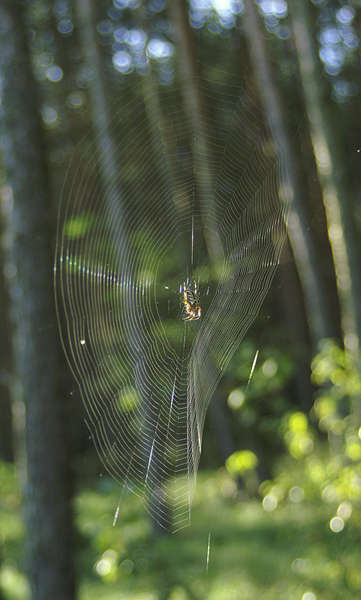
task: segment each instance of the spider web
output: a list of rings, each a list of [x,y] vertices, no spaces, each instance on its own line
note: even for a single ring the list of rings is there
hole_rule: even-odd
[[[265,119],[245,82],[214,70],[200,63],[196,85],[201,94],[202,118],[189,119],[190,101],[177,87],[154,89],[150,96],[142,85],[123,96],[119,111],[111,118],[112,138],[116,152],[117,172],[106,172],[107,155],[98,138],[89,134],[75,152],[64,189],[59,218],[55,273],[59,322],[66,355],[80,389],[87,414],[86,419],[94,444],[107,471],[127,488],[142,497],[146,509],[160,526],[173,531],[187,525],[202,444],[202,434],[207,408],[225,368],[257,314],[272,282],[285,236],[285,207],[280,198],[280,188],[286,177],[285,157],[277,155],[272,136],[265,125]],[[183,285],[193,290],[196,281],[202,314],[199,320],[184,321]]]

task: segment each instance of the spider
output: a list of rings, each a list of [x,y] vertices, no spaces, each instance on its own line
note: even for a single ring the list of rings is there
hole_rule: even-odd
[[[198,303],[199,303],[197,292],[197,285],[194,279],[194,292],[184,283],[183,288],[183,302],[185,306],[185,314],[183,318],[185,321],[198,320],[201,316],[201,308]]]

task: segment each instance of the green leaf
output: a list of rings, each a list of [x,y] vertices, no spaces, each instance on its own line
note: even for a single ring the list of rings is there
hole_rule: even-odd
[[[83,213],[73,217],[65,222],[63,228],[63,233],[66,237],[71,238],[78,238],[84,236],[91,229],[93,225],[95,220],[95,216],[91,213],[87,212],[83,212]]]

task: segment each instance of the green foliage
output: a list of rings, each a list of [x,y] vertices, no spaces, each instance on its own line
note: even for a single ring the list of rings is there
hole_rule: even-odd
[[[279,347],[266,344],[258,350],[256,344],[250,340],[244,340],[236,352],[231,361],[225,377],[221,383],[221,395],[227,399],[227,405],[232,415],[233,434],[237,444],[237,448],[250,451],[255,455],[256,461],[270,471],[274,460],[285,451],[278,434],[279,429],[282,425],[285,413],[290,411],[291,406],[287,397],[287,390],[293,377],[294,367],[294,361],[291,353],[282,340]],[[238,471],[238,476],[245,478],[246,473]],[[260,328],[264,329],[261,313],[261,321]],[[233,458],[237,463],[237,457]],[[252,468],[256,468],[256,463]]]
[[[20,511],[21,501],[20,492],[14,466],[0,462],[0,556],[1,560],[0,567],[0,597],[6,600],[28,600],[30,597],[30,592],[27,580],[25,576],[22,572],[21,559],[21,554],[24,543],[24,528],[21,519]]]
[[[171,535],[159,533],[155,538],[152,526],[139,498],[125,491],[119,499],[119,485],[107,477],[103,477],[90,489],[85,487],[77,494],[74,505],[75,519],[78,535],[77,560],[79,576],[79,600],[229,600],[252,600],[259,597],[271,600],[354,600],[361,592],[359,565],[360,519],[355,518],[355,510],[350,514],[350,502],[341,503],[336,514],[333,505],[311,494],[306,484],[308,458],[292,459],[292,469],[284,463],[278,465],[278,473],[274,481],[265,482],[261,488],[263,504],[256,499],[244,502],[233,480],[224,468],[216,472],[200,474],[194,499],[191,526]],[[16,502],[12,509],[13,519],[17,524],[2,543],[4,562],[1,571],[1,590],[5,600],[15,600],[27,598],[25,577],[21,571],[22,531],[19,497],[13,469],[2,468],[1,475],[7,484],[2,486],[1,522],[3,522],[15,490]],[[330,523],[337,517],[344,520],[345,526],[341,532],[330,528]],[[114,512],[119,504],[118,522],[113,526]],[[328,470],[325,460],[318,476]],[[19,593],[21,584],[25,593]]]
[[[85,211],[84,212],[68,220],[64,224],[63,231],[65,236],[67,237],[76,239],[85,235],[89,232],[95,221],[95,214]]]
[[[119,394],[118,403],[120,411],[126,413],[133,411],[136,409],[139,403],[139,399],[136,390],[130,386],[123,388]]]
[[[320,353],[312,361],[312,380],[319,387],[309,420],[302,412],[286,413],[279,431],[289,454],[277,464],[274,479],[263,483],[260,488],[264,508],[271,512],[289,506],[295,518],[302,519],[310,509],[314,512],[323,511],[329,534],[315,532],[316,542],[294,566],[297,573],[308,573],[319,598],[353,598],[361,593],[361,579],[356,557],[348,554],[347,548],[360,541],[361,509],[361,454],[360,403],[361,377],[355,361],[331,340],[323,341]],[[329,580],[328,596],[323,596],[321,581],[324,576]],[[330,559],[331,548],[339,547],[339,555],[334,559]],[[318,538],[325,536],[323,542]]]
[[[313,381],[317,384],[323,386],[318,393],[314,405],[311,416],[318,426],[319,430],[327,435],[329,451],[329,463],[327,467],[328,482],[323,494],[327,497],[331,495],[337,503],[345,500],[354,502],[358,512],[361,498],[361,430],[360,426],[361,408],[360,398],[361,386],[361,376],[353,358],[341,350],[333,341],[325,341],[321,351],[312,364]]]
[[[308,420],[305,414],[300,412],[294,412],[296,413],[287,414],[283,419],[281,429],[283,438],[286,446],[291,456],[296,459],[300,459],[303,458],[311,453],[314,447],[314,436],[312,431],[309,427]]]
[[[319,496],[322,501],[335,507],[342,502],[355,502],[354,511],[358,511],[361,498],[361,453],[360,404],[361,378],[358,370],[351,357],[344,352],[333,342],[329,340],[324,342],[321,351],[312,362],[312,378],[315,384],[321,386],[317,392],[315,402],[310,414],[310,422],[302,412],[287,414],[284,418],[280,433],[292,459],[300,464],[291,471],[297,473],[314,497]]]
[[[241,450],[233,453],[226,461],[226,467],[230,474],[236,476],[242,475],[246,472],[255,469],[258,463],[258,460],[255,454],[249,450]]]

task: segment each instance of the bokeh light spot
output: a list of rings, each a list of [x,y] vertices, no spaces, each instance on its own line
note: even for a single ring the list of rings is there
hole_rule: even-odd
[[[243,391],[239,389],[236,389],[231,392],[228,397],[227,402],[228,406],[232,409],[236,410],[240,408],[243,404],[245,400],[245,395]]]
[[[263,376],[267,379],[269,379],[273,377],[277,372],[278,368],[278,366],[275,360],[271,359],[267,359],[264,363],[261,368],[261,372]]]
[[[113,0],[114,6],[121,9],[128,8],[133,8],[133,9],[138,7],[140,3],[140,0]]]
[[[346,5],[337,11],[336,15],[339,22],[343,24],[350,24],[353,19],[355,15],[355,9],[350,6]]]
[[[98,32],[102,35],[109,35],[112,31],[112,22],[108,19],[103,19],[98,23],[97,28]]]
[[[127,30],[124,36],[124,40],[136,51],[144,47],[147,39],[146,33],[139,29],[133,29],[131,30]]]
[[[349,501],[345,501],[340,504],[337,510],[337,516],[344,520],[345,520],[349,519],[352,513],[352,505]]]
[[[85,100],[85,95],[83,92],[79,91],[72,91],[67,98],[67,104],[70,108],[75,109],[76,109],[83,105],[83,104]]]
[[[227,498],[231,498],[235,495],[237,491],[237,487],[235,482],[233,480],[229,479],[222,484],[221,489],[221,493],[223,497]]]
[[[302,502],[302,501],[304,498],[304,492],[302,488],[298,486],[294,486],[289,492],[289,497],[292,502],[297,503]]]
[[[50,52],[41,52],[37,58],[37,60],[38,64],[44,67],[48,67],[52,65],[54,61],[54,57],[52,53]]]
[[[135,566],[136,571],[140,573],[144,573],[148,571],[149,569],[149,561],[143,558],[141,558],[137,560]]]
[[[49,126],[53,125],[57,122],[58,118],[58,114],[56,109],[53,106],[47,105],[42,108],[41,113],[44,124]]]
[[[118,42],[124,42],[127,35],[128,31],[125,27],[118,27],[113,31],[114,39]]]
[[[120,567],[121,571],[128,575],[132,573],[134,569],[134,563],[129,559],[125,559],[120,565]]]
[[[73,31],[74,27],[72,22],[68,19],[63,19],[58,23],[57,27],[59,32],[63,35],[70,35]]]
[[[171,43],[155,38],[150,40],[147,47],[147,53],[150,58],[158,59],[167,58],[171,57],[174,53],[174,47]]]
[[[278,502],[275,496],[269,494],[264,497],[262,504],[263,508],[268,512],[274,511],[277,508]]]
[[[133,69],[132,59],[131,55],[127,52],[123,51],[120,51],[115,53],[112,60],[114,66],[116,70],[122,73],[130,73]]]
[[[46,71],[46,75],[49,80],[53,82],[58,82],[62,80],[63,76],[63,72],[61,68],[57,65],[51,65]]]
[[[317,600],[317,598],[315,594],[313,592],[308,591],[302,595],[302,600]]]
[[[110,572],[111,568],[111,564],[106,560],[101,560],[97,563],[96,567],[96,571],[100,576],[104,576],[108,574]]]
[[[336,533],[342,531],[344,528],[344,520],[340,517],[335,517],[331,519],[329,525],[331,530]]]
[[[267,16],[274,16],[278,18],[282,18],[286,16],[288,11],[287,7],[287,3],[283,0],[264,0],[260,5],[260,9],[263,14]]]

